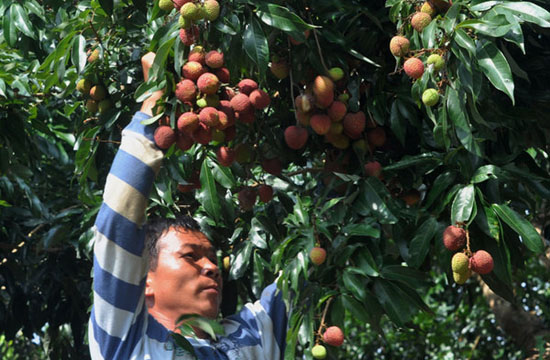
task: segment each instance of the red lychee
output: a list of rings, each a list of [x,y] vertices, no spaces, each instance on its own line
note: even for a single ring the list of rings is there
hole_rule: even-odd
[[[381,177],[382,169],[382,168],[381,164],[377,161],[370,161],[364,164],[364,168],[366,176],[373,176],[379,178]]]
[[[196,81],[205,71],[204,67],[198,62],[192,61],[188,61],[182,68],[182,73],[184,77],[193,81]]]
[[[256,199],[257,195],[255,189],[249,187],[245,187],[245,188],[238,192],[238,198],[239,204],[242,210],[247,211],[252,210],[256,202]]]
[[[235,122],[235,113],[233,109],[230,104],[230,101],[226,100],[221,100],[219,105],[218,106],[218,110],[225,113],[227,117],[229,125],[230,124],[234,124]]]
[[[194,142],[190,135],[185,134],[187,133],[178,132],[176,138],[176,144],[179,149],[183,151],[186,151],[191,148],[194,143]]]
[[[180,33],[179,33],[182,43],[187,46],[191,46],[193,44],[198,40],[199,36],[199,30],[198,26],[194,25],[187,29],[180,29]]]
[[[253,109],[251,109],[251,110],[243,112],[238,112],[236,113],[236,117],[241,123],[250,124],[254,122],[256,118]]]
[[[177,123],[177,127],[180,132],[185,133],[188,135],[190,135],[198,128],[199,124],[199,118],[195,113],[191,112],[187,112],[183,114],[178,118]]]
[[[216,108],[212,107],[205,107],[200,111],[199,116],[199,121],[209,127],[215,127],[219,124],[219,120],[218,111]]]
[[[218,91],[220,84],[219,80],[216,75],[207,72],[203,74],[199,77],[197,81],[197,85],[201,93],[209,95],[214,94]]]
[[[178,12],[185,3],[191,2],[194,0],[173,0],[174,7],[175,7]]]
[[[409,51],[410,45],[410,41],[406,38],[402,36],[394,36],[391,40],[389,45],[391,53],[395,56],[397,57],[401,57],[406,55]]]
[[[494,264],[492,256],[485,250],[477,250],[469,260],[470,264],[470,268],[475,272],[479,274],[488,274],[493,270]]]
[[[343,123],[344,129],[344,133],[352,139],[358,139],[361,135],[365,128],[366,122],[366,115],[361,111],[357,113],[347,113],[344,118]]]
[[[261,164],[263,169],[268,173],[276,176],[281,175],[282,171],[282,163],[280,159],[278,158],[273,158],[271,159],[264,159]]]
[[[169,126],[159,126],[154,132],[154,140],[157,146],[161,149],[168,149],[171,145],[175,143],[176,139],[176,134],[174,130]]]
[[[210,128],[206,125],[203,123],[199,123],[199,127],[193,132],[192,137],[196,142],[200,144],[205,145],[209,144],[212,140],[212,132]]]
[[[206,54],[204,48],[201,46],[195,46],[190,52],[188,57],[188,61],[192,61],[200,63],[201,65],[205,65],[205,56]]]
[[[418,79],[421,78],[424,72],[424,65],[423,63],[420,59],[412,57],[405,61],[404,66],[404,70],[406,74],[410,77],[414,79]]]
[[[272,200],[273,196],[273,189],[270,185],[263,184],[258,187],[258,192],[259,198],[263,203],[267,203]]]
[[[230,100],[230,104],[234,111],[239,112],[250,112],[252,109],[252,105],[249,98],[246,94],[242,93],[236,95]]]
[[[242,79],[238,84],[239,91],[244,94],[249,95],[253,91],[259,88],[257,82],[251,79]]]
[[[344,340],[344,335],[342,331],[339,327],[335,326],[330,326],[332,327],[328,327],[323,335],[323,340],[326,344],[337,347],[342,345]]]
[[[411,26],[418,32],[422,32],[430,23],[432,19],[430,15],[426,13],[422,12],[416,12],[411,19]]]
[[[193,81],[188,79],[184,79],[178,83],[176,87],[175,94],[178,100],[182,102],[190,102],[194,100],[196,96],[196,87]]]
[[[249,99],[253,107],[259,110],[265,109],[265,108],[269,106],[270,102],[270,98],[269,96],[264,90],[260,89],[256,89],[251,92],[249,96]]]
[[[321,108],[326,108],[331,105],[334,99],[334,83],[329,77],[325,76],[317,76],[314,81],[313,86],[313,91],[315,95],[316,105]]]
[[[367,139],[370,145],[371,145],[375,147],[382,147],[386,142],[386,134],[384,128],[380,127],[375,127],[377,128],[368,131],[367,135]]]
[[[316,265],[320,265],[324,263],[326,259],[327,254],[326,250],[320,247],[314,247],[310,252],[310,258],[312,262]]]
[[[226,84],[230,82],[230,73],[228,69],[224,67],[221,68],[216,70],[215,73],[215,74],[221,82]]]
[[[444,230],[443,234],[443,238],[444,246],[448,249],[452,251],[457,251],[465,245],[466,239],[466,233],[464,229],[451,225]]]
[[[331,105],[327,110],[327,113],[331,120],[337,122],[342,120],[345,116],[347,112],[347,108],[345,104],[343,102],[339,101],[334,101]]]
[[[222,52],[218,52],[218,51],[213,50],[209,52],[208,52],[205,57],[205,61],[206,65],[213,69],[217,69],[223,67],[224,63],[224,56]]]
[[[331,121],[330,117],[324,114],[314,114],[310,119],[310,125],[316,134],[320,135],[324,135],[328,133],[330,129],[331,125]]]
[[[308,137],[308,133],[306,129],[301,127],[295,126],[294,125],[286,128],[284,134],[286,144],[292,149],[295,150],[301,149],[306,144]]]
[[[235,150],[225,146],[221,146],[216,152],[218,163],[219,161],[220,165],[228,167],[229,166],[235,161]]]

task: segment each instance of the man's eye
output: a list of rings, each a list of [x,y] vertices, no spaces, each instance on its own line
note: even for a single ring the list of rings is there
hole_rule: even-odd
[[[181,255],[181,257],[186,258],[193,258],[194,256],[194,254],[192,253],[185,253]]]

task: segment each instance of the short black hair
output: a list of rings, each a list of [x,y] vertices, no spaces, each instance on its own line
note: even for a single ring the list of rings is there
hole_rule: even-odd
[[[149,256],[149,262],[150,270],[156,270],[158,263],[158,255],[159,251],[158,244],[158,239],[167,231],[172,228],[195,231],[201,231],[200,227],[196,220],[187,215],[180,215],[175,218],[170,218],[156,217],[148,220],[144,227],[145,231],[145,243]]]

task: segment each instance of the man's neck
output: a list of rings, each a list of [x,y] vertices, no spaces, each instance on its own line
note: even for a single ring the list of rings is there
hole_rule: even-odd
[[[170,331],[177,332],[175,333],[180,333],[180,329],[176,325],[177,318],[179,318],[179,316],[176,317],[167,315],[159,311],[154,307],[150,307],[148,310],[151,315],[161,324]],[[197,338],[204,339],[208,339],[212,338],[209,335],[199,328],[193,327],[195,333]]]

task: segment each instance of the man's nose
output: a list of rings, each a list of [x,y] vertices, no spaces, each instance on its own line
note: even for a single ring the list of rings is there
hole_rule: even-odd
[[[206,258],[205,257],[202,265],[201,274],[212,278],[218,278],[220,274],[220,271],[217,265],[218,264],[213,263],[210,259]]]

